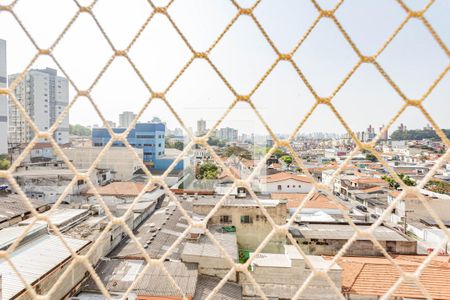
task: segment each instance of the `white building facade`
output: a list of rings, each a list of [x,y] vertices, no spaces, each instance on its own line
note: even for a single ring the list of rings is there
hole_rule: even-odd
[[[197,135],[200,136],[206,134],[207,130],[206,129],[206,121],[202,119],[201,119],[197,121]]]
[[[0,154],[6,154],[8,151],[7,137],[8,127],[8,103],[6,95],[0,95]],[[0,89],[7,87],[7,74],[6,53],[6,41],[0,39]]]
[[[52,126],[68,104],[68,79],[56,75],[57,71],[53,69],[48,68],[44,69],[31,69],[13,91],[17,99],[25,109],[40,131],[46,131]],[[16,145],[30,142],[34,136],[34,132],[23,117],[18,109],[10,99],[9,104],[9,130],[8,135],[9,143]],[[54,133],[54,139],[59,144],[67,144],[69,141],[69,118],[68,114]],[[12,82],[19,76],[19,74],[9,75],[9,81]]]
[[[217,137],[221,140],[226,141],[237,141],[238,137],[238,130],[237,130],[233,128],[227,127],[225,128],[220,128],[217,133]]]
[[[129,126],[136,116],[136,114],[132,112],[128,111],[123,111],[119,116],[119,127],[124,128],[130,127]]]

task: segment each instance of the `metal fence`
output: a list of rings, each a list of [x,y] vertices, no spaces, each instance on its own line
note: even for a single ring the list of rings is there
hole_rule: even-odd
[[[323,9],[316,0],[310,0],[319,14],[290,52],[280,52],[275,42],[253,12],[262,1],[257,1],[251,7],[243,8],[236,1],[230,0],[235,8],[235,15],[206,51],[200,52],[192,46],[188,38],[183,34],[183,30],[171,16],[170,8],[174,1],[170,1],[166,6],[156,6],[152,1],[148,1],[151,12],[129,45],[123,49],[117,49],[103,28],[93,9],[99,0],[87,6],[83,6],[75,0],[78,10],[52,45],[47,49],[41,49],[15,11],[15,7],[20,0],[16,0],[9,4],[0,6],[0,18],[5,14],[12,15],[35,48],[36,54],[21,75],[5,89],[0,89],[0,94],[8,95],[35,133],[34,139],[7,171],[0,171],[0,177],[7,179],[27,204],[32,213],[37,219],[46,221],[53,232],[59,236],[62,242],[71,253],[73,260],[69,266],[46,295],[39,295],[21,273],[17,273],[30,295],[37,299],[50,299],[61,283],[75,265],[81,263],[90,273],[105,297],[110,297],[107,290],[95,272],[89,261],[89,257],[101,239],[94,243],[85,255],[76,254],[61,237],[61,231],[50,221],[49,217],[38,213],[13,178],[13,173],[40,138],[50,141],[58,155],[76,175],[64,193],[50,210],[55,211],[77,180],[85,180],[94,191],[95,187],[88,176],[95,168],[114,141],[121,141],[127,148],[132,149],[126,138],[128,133],[152,101],[162,101],[168,108],[189,135],[191,141],[167,171],[162,176],[154,176],[143,164],[143,168],[150,179],[147,185],[157,184],[163,187],[168,197],[175,202],[189,223],[188,227],[166,253],[173,251],[185,237],[192,228],[203,228],[206,234],[221,251],[231,267],[230,271],[207,298],[214,299],[214,295],[236,271],[245,274],[255,287],[261,298],[267,299],[258,283],[253,278],[248,266],[275,234],[284,234],[301,253],[312,272],[293,298],[299,298],[313,278],[320,277],[325,278],[336,293],[336,298],[345,299],[341,292],[328,275],[327,270],[316,270],[287,228],[294,222],[295,215],[285,224],[277,226],[252,189],[251,182],[266,163],[263,159],[246,180],[237,179],[218,156],[207,142],[212,132],[236,106],[240,102],[246,103],[255,113],[272,137],[274,145],[264,158],[269,158],[279,146],[288,149],[295,161],[313,181],[314,187],[296,211],[296,216],[317,191],[324,191],[334,201],[338,201],[331,188],[331,183],[349,163],[352,157],[362,150],[371,152],[403,189],[399,196],[389,206],[385,213],[367,230],[359,230],[349,216],[342,212],[347,221],[353,228],[355,232],[331,262],[336,262],[357,238],[369,238],[392,264],[401,276],[382,298],[388,299],[401,284],[407,282],[417,285],[425,297],[432,298],[419,279],[425,267],[438,253],[438,247],[433,251],[417,270],[411,273],[405,272],[385,250],[373,235],[375,228],[380,225],[384,217],[407,193],[411,193],[421,200],[430,215],[449,238],[450,232],[433,210],[420,192],[439,167],[449,160],[450,150],[446,151],[417,187],[407,187],[374,147],[381,137],[409,106],[417,108],[429,122],[448,149],[450,142],[444,133],[427,111],[423,105],[429,95],[445,76],[450,67],[449,63],[420,98],[410,99],[377,61],[380,55],[411,20],[418,20],[449,58],[450,52],[446,45],[425,16],[425,12],[433,5],[434,1],[430,0],[422,10],[418,11],[411,10],[403,0],[393,1],[406,12],[399,25],[375,53],[363,53],[335,15],[345,0],[340,1],[330,10]],[[228,195],[224,196],[204,220],[200,222],[192,220],[183,208],[177,198],[163,180],[188,151],[196,144],[206,147],[214,159],[234,181],[234,187],[245,187],[257,203],[273,229],[264,241],[245,263],[236,263],[206,227],[208,221],[218,209]],[[333,100],[335,96],[363,64],[371,64],[404,101],[402,107],[394,116],[373,141],[365,143],[359,140],[345,120],[335,107]],[[197,137],[192,134],[166,96],[168,92],[195,60],[204,60],[219,77],[234,96],[234,100],[224,112],[221,118],[205,136]],[[319,106],[326,106],[332,111],[356,145],[349,158],[340,166],[329,182],[321,183],[317,182],[304,166],[303,161],[292,148],[291,143],[303,125]],[[254,22],[268,44],[276,54],[276,58],[248,94],[242,94],[229,82],[220,69],[210,58],[211,52],[240,18],[247,18]],[[277,137],[255,106],[252,97],[278,64],[283,61],[292,65],[301,80],[313,95],[315,103],[286,140],[282,140]],[[308,78],[292,57],[309,37],[320,20],[325,18],[331,20],[359,59],[330,95],[324,95],[314,89]],[[40,131],[12,92],[32,65],[41,55],[50,57],[67,78],[76,91],[76,95],[50,129],[44,132]],[[192,56],[163,91],[154,90],[140,71],[138,65],[129,57],[128,52],[141,37],[142,33],[156,15],[162,15],[168,20],[190,51]],[[114,133],[91,95],[92,88],[98,83],[109,66],[118,57],[123,57],[135,71],[151,95],[125,133],[121,134]],[[114,53],[87,90],[80,90],[64,67],[53,54],[61,39],[76,22],[81,15],[88,15],[101,32]],[[80,97],[88,98],[110,133],[112,138],[89,169],[82,173],[75,168],[52,137],[53,133]],[[163,262],[166,256],[159,259],[150,257],[124,220],[133,212],[131,206],[123,217],[114,217],[105,204],[100,193],[96,192],[97,201],[102,205],[110,222],[103,232],[102,236],[114,225],[121,225],[139,248],[147,264],[136,280],[129,287],[125,296],[133,290],[138,279],[150,268],[161,267],[170,279],[173,286],[178,285],[164,267]],[[30,224],[9,249],[0,252],[0,257],[8,262],[13,270],[17,271],[9,257],[34,224]],[[135,205],[144,192],[144,191],[133,201]]]

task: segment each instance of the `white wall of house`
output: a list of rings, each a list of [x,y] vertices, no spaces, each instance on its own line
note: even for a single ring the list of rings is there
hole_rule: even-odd
[[[305,182],[297,180],[291,179],[288,179],[280,181],[267,183],[262,181],[260,184],[260,191],[268,193],[308,193],[313,187],[312,183]]]
[[[141,168],[142,161],[140,161],[131,154],[127,148],[123,147],[111,147],[106,153],[97,165],[98,168],[109,169],[116,172],[115,179],[125,181],[131,179],[134,172]],[[71,160],[76,167],[80,169],[88,169],[96,159],[103,148],[99,147],[92,147],[90,148],[65,148],[63,151],[67,157]],[[143,155],[143,149],[133,149],[136,151],[139,158],[142,159]]]

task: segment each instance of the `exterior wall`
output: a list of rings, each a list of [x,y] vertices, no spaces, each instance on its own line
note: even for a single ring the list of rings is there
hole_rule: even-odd
[[[126,111],[119,115],[119,127],[124,128],[128,128],[128,127],[136,116],[137,115],[132,112]]]
[[[208,257],[196,255],[192,255],[182,254],[182,261],[190,263],[198,263],[198,270],[200,274],[223,278],[227,275],[231,268],[227,260],[223,258],[219,257]],[[236,282],[237,278],[236,277],[236,272],[227,279],[230,281]]]
[[[272,230],[272,226],[266,219],[259,207],[250,206],[246,207],[240,206],[221,206],[213,217],[209,221],[208,225],[223,225],[230,226],[232,225],[236,227],[237,241],[240,248],[251,250],[255,250]],[[274,207],[265,207],[269,214],[274,220],[275,223],[280,225],[285,223],[287,215],[287,210],[286,203],[283,203]],[[280,252],[284,251],[283,245],[285,244],[286,238],[284,235],[274,235],[267,245],[263,250],[267,252]],[[193,212],[198,214],[207,215],[213,208],[213,206],[202,205],[196,206],[194,201]],[[248,224],[241,222],[241,216],[248,216],[251,218],[252,222]],[[224,215],[231,217],[231,223],[222,223],[220,219]]]
[[[166,170],[173,162],[176,158],[172,159],[168,158],[166,159],[160,159],[155,161],[154,169],[161,170]],[[180,171],[184,169],[184,164],[185,166],[184,160],[180,160],[176,165],[173,170],[176,171]]]
[[[402,217],[404,217],[406,211],[408,211],[408,214],[414,214],[417,216],[427,218],[431,218],[431,217],[428,211],[419,199],[409,199],[407,200],[402,200],[398,202],[395,208],[395,214],[391,214],[391,221],[396,223],[402,221]],[[450,199],[442,198],[444,199],[439,198],[435,199],[436,198],[425,197],[428,199],[428,203],[440,219],[444,221],[450,221],[450,210],[447,208],[450,203]],[[388,203],[390,204],[394,199],[390,194],[388,197]],[[447,197],[449,196],[443,195]]]
[[[7,136],[8,128],[8,103],[6,95],[0,95],[0,154],[7,154],[8,152]],[[6,53],[6,41],[0,39],[0,88],[7,88],[7,74]]]
[[[130,154],[128,149],[116,147],[114,148],[110,148],[97,166],[98,168],[109,169],[116,172],[115,179],[123,181],[129,180],[134,175],[132,174],[141,168],[141,164]],[[88,169],[98,156],[102,148],[98,147],[92,148],[64,148],[63,151],[68,158],[79,169]],[[135,149],[139,158],[143,157],[143,149]]]
[[[261,183],[261,192],[272,193],[308,193],[312,188],[312,184],[310,183],[297,181],[292,179],[282,181],[269,183]],[[279,189],[279,186],[281,186],[281,189]]]
[[[332,256],[336,255],[348,240],[334,240],[308,241],[305,239],[296,238],[299,245],[306,254],[313,255],[327,255]],[[345,253],[346,256],[381,256],[383,255],[380,250],[376,248],[370,240],[357,240],[349,247]],[[388,251],[386,252],[392,253],[409,255],[413,255],[417,254],[417,243],[414,241],[379,241],[382,247]]]
[[[51,146],[47,148],[33,149],[31,150],[29,156],[30,160],[32,161],[35,159],[43,159],[50,160],[55,158],[56,156],[54,152],[54,150]]]
[[[57,76],[57,71],[48,68],[40,70],[34,69],[29,71],[21,82],[15,88],[14,93],[17,99],[22,104],[40,131],[47,131],[68,104],[68,83],[67,79]],[[34,133],[12,101],[13,100],[9,100],[9,141],[14,144],[23,143],[29,143],[33,137]],[[58,144],[65,144],[69,142],[69,120],[67,115],[55,132],[54,137]],[[17,78],[19,74],[9,75],[9,83]]]
[[[143,149],[143,161],[151,166],[156,164],[156,161],[164,155],[165,149],[165,125],[161,123],[138,123],[135,128],[131,130],[127,138],[127,140],[133,148]],[[111,138],[107,128],[94,128],[92,132],[92,140],[94,147],[102,147],[106,145]],[[114,132],[119,134],[124,132],[127,128],[113,128]],[[112,147],[123,147],[122,142],[114,142]]]

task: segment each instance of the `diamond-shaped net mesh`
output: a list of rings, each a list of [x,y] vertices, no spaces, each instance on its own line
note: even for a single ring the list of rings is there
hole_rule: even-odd
[[[403,190],[387,208],[386,215],[408,194],[412,194],[422,201],[429,214],[449,239],[450,232],[431,207],[420,191],[435,173],[449,159],[450,149],[445,152],[421,182],[415,187],[406,186],[393,169],[386,162],[375,146],[380,138],[409,106],[417,108],[431,125],[448,150],[450,141],[425,108],[423,103],[450,69],[450,64],[445,65],[443,70],[420,98],[410,99],[378,61],[379,57],[393,40],[397,37],[407,23],[416,20],[424,27],[448,58],[450,54],[448,47],[424,15],[433,4],[431,0],[419,11],[412,10],[403,0],[393,1],[405,12],[405,16],[386,41],[381,44],[375,53],[363,53],[335,15],[345,1],[341,0],[331,9],[323,9],[316,0],[310,0],[317,12],[317,16],[290,52],[281,52],[254,12],[263,1],[257,1],[249,7],[241,7],[237,1],[230,0],[235,9],[235,15],[205,51],[198,51],[183,33],[183,29],[171,15],[170,8],[175,1],[170,1],[164,6],[158,6],[148,0],[151,12],[126,48],[117,48],[104,29],[94,10],[100,1],[95,0],[86,6],[75,0],[76,12],[49,48],[40,48],[24,22],[15,11],[20,0],[16,0],[9,4],[0,6],[0,17],[11,15],[35,48],[36,53],[21,74],[6,89],[0,89],[0,93],[9,97],[34,132],[35,137],[7,171],[1,171],[0,176],[8,180],[21,197],[37,220],[47,222],[52,231],[70,252],[73,260],[47,294],[41,296],[27,279],[11,262],[10,256],[31,228],[34,222],[28,226],[22,235],[6,250],[0,252],[0,257],[8,262],[32,298],[41,299],[52,299],[66,276],[70,275],[76,265],[81,264],[92,277],[105,297],[110,298],[108,290],[100,279],[92,265],[91,257],[102,240],[103,235],[115,226],[121,226],[139,249],[146,263],[144,270],[133,280],[123,298],[135,289],[138,282],[148,268],[160,268],[183,297],[188,298],[166,268],[165,260],[193,228],[204,229],[207,237],[220,249],[231,269],[211,292],[207,299],[212,299],[234,272],[243,272],[261,298],[268,299],[248,268],[250,264],[276,234],[286,235],[304,258],[311,271],[310,275],[295,294],[294,299],[299,298],[314,278],[318,277],[326,280],[340,299],[345,298],[328,274],[332,264],[327,268],[318,270],[301,249],[288,229],[304,206],[318,190],[324,192],[334,201],[339,202],[332,191],[331,184],[357,153],[364,151],[372,153]],[[162,101],[188,134],[191,141],[163,175],[155,176],[143,165],[143,169],[149,178],[146,187],[156,184],[162,187],[167,195],[177,206],[189,225],[183,233],[160,258],[150,257],[125,220],[132,214],[132,205],[121,218],[111,213],[91,179],[90,175],[115,141],[122,142],[138,160],[142,161],[125,138],[152,101]],[[194,221],[164,180],[175,166],[195,145],[201,145],[209,151],[216,162],[234,182],[234,187],[245,187],[272,227],[272,231],[245,263],[236,263],[206,226],[209,220],[229,196],[226,194],[203,221]],[[78,253],[74,251],[47,215],[39,214],[13,177],[13,173],[40,139],[48,139],[57,154],[75,175],[63,194],[53,206],[52,211],[56,209],[79,179],[86,181],[109,218],[109,222],[102,234],[86,253]],[[334,106],[333,99],[360,67],[365,64],[373,65],[382,77],[395,91],[403,101],[401,109],[395,113],[390,121],[372,141],[365,143],[359,140],[346,121]],[[192,133],[166,96],[174,85],[196,60],[205,61],[234,96],[234,100],[205,136],[197,137]],[[237,179],[235,175],[224,163],[208,143],[208,139],[239,102],[248,104],[274,140],[274,145],[245,180]],[[329,107],[357,146],[328,182],[318,183],[305,167],[303,161],[290,144],[314,112],[320,106]],[[274,52],[276,58],[248,93],[241,93],[225,76],[218,65],[210,58],[212,50],[220,44],[226,34],[243,17],[254,23],[268,45]],[[278,138],[256,107],[252,98],[277,65],[283,62],[290,64],[314,98],[314,104],[287,139]],[[279,147],[285,147],[291,154],[296,165],[304,170],[313,183],[314,187],[286,224],[279,225],[273,219],[252,189],[252,182],[264,166],[266,161]],[[357,56],[357,62],[328,96],[316,90],[293,57],[308,38],[322,19],[329,19]],[[34,63],[42,56],[47,56],[55,63],[76,91],[76,95],[48,131],[40,131],[13,92]],[[140,110],[132,123],[123,134],[114,133],[90,92],[117,57],[123,57],[145,86],[151,96]],[[190,58],[162,90],[155,90],[128,53],[142,36],[144,31],[156,16],[161,16],[168,21],[190,52]],[[82,97],[87,98],[107,128],[112,138],[88,170],[82,173],[71,163],[54,139],[53,134],[74,105]],[[113,53],[87,90],[79,89],[69,73],[54,55],[54,51],[68,32],[83,14],[92,19],[92,25],[99,29]],[[426,298],[432,298],[419,279],[424,269],[437,254],[437,247],[414,272],[405,272],[377,241],[373,234],[385,216],[381,216],[368,230],[360,230],[343,210],[343,216],[356,232],[332,260],[336,263],[357,238],[369,238],[400,274],[398,279],[382,298],[387,299],[405,282],[411,282],[417,286]],[[145,187],[132,204],[136,204],[146,191]]]

